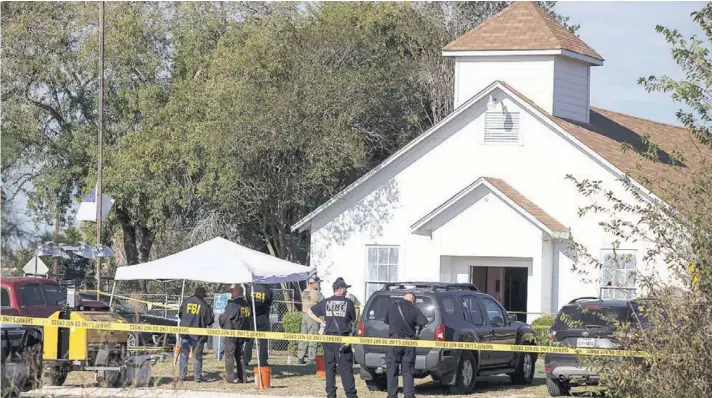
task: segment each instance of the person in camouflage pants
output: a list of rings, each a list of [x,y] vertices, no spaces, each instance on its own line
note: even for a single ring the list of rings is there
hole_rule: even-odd
[[[317,334],[321,326],[316,322],[307,314],[307,310],[320,301],[325,298],[320,291],[320,280],[316,275],[308,280],[309,286],[302,293],[302,311],[301,334]],[[297,363],[304,364],[308,361],[314,361],[316,356],[317,346],[317,342],[310,342],[302,341],[298,343],[297,358]]]

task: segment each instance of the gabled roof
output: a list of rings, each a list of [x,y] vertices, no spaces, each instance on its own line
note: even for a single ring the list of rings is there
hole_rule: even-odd
[[[563,224],[556,220],[514,188],[504,181],[500,179],[489,177],[481,177],[473,183],[469,185],[419,220],[411,226],[411,232],[421,234],[428,234],[432,233],[433,227],[433,221],[448,210],[459,203],[480,187],[485,186],[493,193],[534,224],[539,228],[554,238],[567,239],[570,237],[569,231]]]
[[[594,107],[592,107],[590,113],[590,122],[586,124],[560,118],[554,118],[560,126],[636,180],[643,183],[653,181],[663,176],[668,180],[681,181],[689,177],[689,171],[701,166],[700,157],[690,155],[681,162],[673,160],[675,153],[693,154],[698,151],[707,158],[712,157],[712,150],[706,146],[698,146],[689,130],[682,127],[670,125]],[[658,162],[643,161],[634,153],[625,153],[622,147],[623,143],[629,144],[639,150],[646,150],[644,136],[649,136],[651,141],[661,145],[661,149],[657,151]]]
[[[655,122],[596,108],[591,108],[590,123],[580,123],[552,116],[528,98],[504,82],[495,81],[454,110],[451,114],[396,152],[380,164],[292,226],[293,231],[305,229],[318,214],[345,198],[358,187],[405,154],[426,140],[445,125],[476,103],[487,97],[489,93],[497,89],[504,91],[513,101],[531,112],[572,144],[619,178],[627,174],[634,178],[634,185],[648,196],[655,196],[640,183],[664,176],[669,179],[684,179],[689,171],[697,167],[699,163],[691,160],[682,165],[673,163],[664,155],[678,151],[698,150],[712,157],[712,150],[706,148],[698,148],[692,140],[687,129]],[[661,161],[654,163],[648,160],[638,158],[635,153],[625,153],[621,147],[624,142],[636,146],[642,144],[644,135],[649,135],[654,142],[662,143],[666,152],[659,153]]]
[[[507,88],[570,135],[599,155],[618,169],[627,174],[640,183],[650,182],[663,177],[667,180],[680,182],[689,177],[690,171],[701,167],[700,157],[689,157],[681,162],[672,160],[676,153],[699,153],[706,157],[712,157],[712,149],[706,146],[698,146],[691,134],[686,128],[653,121],[595,107],[590,108],[589,124],[553,116],[549,114],[531,100],[506,83],[501,83]],[[626,153],[623,148],[623,144],[628,144],[639,150],[645,150],[647,147],[644,141],[647,135],[652,142],[662,145],[656,155],[658,162],[641,159],[633,151]]]
[[[497,87],[502,85],[499,81],[495,81],[481,91],[459,106],[439,122],[428,130],[411,141],[368,172],[323,204],[311,212],[291,227],[292,232],[300,230],[320,213],[346,197],[350,193],[363,183],[394,162],[407,152],[422,143],[450,121],[454,119],[472,105],[476,103],[488,93]]]
[[[458,38],[444,47],[444,51],[491,51],[524,50],[566,50],[602,61],[604,60],[597,52],[555,20],[550,14],[532,2],[516,2],[511,5],[481,24]]]

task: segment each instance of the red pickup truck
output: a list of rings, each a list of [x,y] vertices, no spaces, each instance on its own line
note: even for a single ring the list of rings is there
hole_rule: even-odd
[[[3,277],[0,283],[0,314],[9,315],[39,317],[47,317],[57,311],[61,310],[66,302],[67,296],[66,290],[53,280],[41,278],[27,277]],[[108,311],[109,307],[104,303],[98,301],[82,299],[80,310],[91,311]]]

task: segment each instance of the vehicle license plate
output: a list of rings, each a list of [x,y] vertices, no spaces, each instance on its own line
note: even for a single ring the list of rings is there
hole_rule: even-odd
[[[580,348],[594,348],[595,344],[595,339],[593,338],[578,338],[577,341],[577,347]]]

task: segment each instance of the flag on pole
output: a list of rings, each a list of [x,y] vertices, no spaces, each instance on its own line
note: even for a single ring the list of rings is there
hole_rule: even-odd
[[[76,218],[81,221],[92,221],[96,222],[97,207],[96,196],[96,187],[91,193],[82,200],[79,207]],[[107,195],[102,193],[102,220],[106,219],[111,208],[114,204],[115,200]]]

